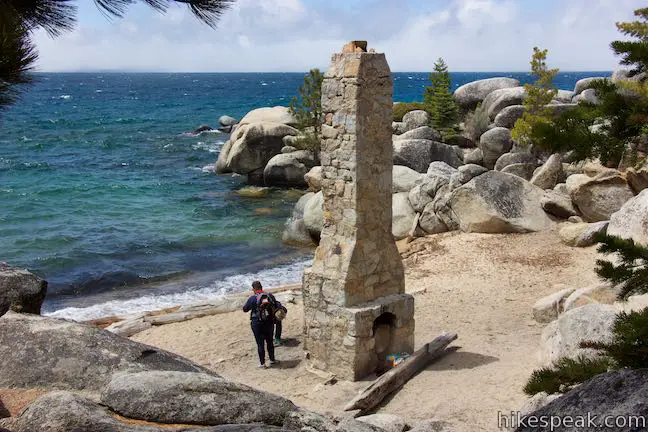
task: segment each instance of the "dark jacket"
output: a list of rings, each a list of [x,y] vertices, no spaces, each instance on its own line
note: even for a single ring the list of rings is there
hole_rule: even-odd
[[[250,319],[254,321],[259,321],[257,307],[257,296],[256,294],[249,297],[243,307],[243,312],[250,312]],[[275,305],[275,308],[283,307],[275,298],[271,293],[267,293],[263,292],[258,293],[260,294],[265,293]]]

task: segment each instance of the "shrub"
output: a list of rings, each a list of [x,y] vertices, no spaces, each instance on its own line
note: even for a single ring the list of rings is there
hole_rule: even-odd
[[[487,110],[480,103],[474,111],[468,113],[464,123],[464,129],[468,138],[475,142],[478,142],[481,135],[487,131],[490,124],[490,119]]]
[[[427,107],[424,103],[420,102],[410,102],[406,103],[398,103],[393,106],[393,121],[398,122],[402,122],[404,115],[411,111],[419,110],[423,110],[427,111]]]
[[[321,142],[318,136],[316,136],[311,133],[305,133],[307,134],[296,136],[292,143],[292,145],[299,150],[308,150],[316,153],[321,150]]]
[[[297,121],[297,127],[303,132],[305,136],[309,136],[306,144],[318,150],[320,149],[319,137],[321,133],[322,116],[321,97],[321,89],[324,77],[318,68],[310,70],[308,74],[304,77],[304,82],[299,90],[299,95],[292,98],[289,108],[291,112]]]
[[[446,136],[457,131],[458,116],[459,110],[451,90],[451,82],[447,66],[443,59],[439,58],[434,66],[434,71],[430,75],[431,86],[427,87],[424,94],[424,102],[431,117],[431,126]]]
[[[526,394],[531,396],[541,392],[550,394],[566,392],[575,386],[597,375],[608,371],[611,364],[610,360],[605,358],[591,359],[583,357],[577,359],[563,358],[556,362],[554,366],[550,368],[544,368],[534,371],[523,390]]]
[[[648,292],[648,248],[636,243],[631,239],[625,239],[600,233],[595,236],[595,240],[600,243],[598,248],[598,252],[604,254],[610,254],[615,253],[620,260],[620,264],[616,265],[609,261],[601,260],[597,260],[597,266],[596,271],[599,276],[620,288],[618,295],[620,299],[625,299],[634,294],[644,294]]]
[[[534,84],[527,84],[524,86],[526,91],[526,97],[523,103],[525,110],[521,118],[517,120],[512,131],[512,137],[519,145],[527,146],[533,143],[533,127],[539,123],[551,123],[552,111],[547,106],[557,94],[557,90],[552,81],[558,73],[558,69],[549,69],[546,63],[547,51],[534,47],[534,51],[531,62],[531,71],[537,78]]]

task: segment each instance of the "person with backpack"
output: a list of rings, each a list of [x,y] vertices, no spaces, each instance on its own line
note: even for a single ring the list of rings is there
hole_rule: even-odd
[[[250,312],[251,327],[256,342],[260,364],[259,368],[265,368],[265,347],[266,345],[271,366],[277,363],[274,351],[273,336],[275,321],[275,313],[278,303],[272,294],[264,292],[261,283],[255,280],[252,284],[254,294],[248,298],[243,308],[244,313]]]

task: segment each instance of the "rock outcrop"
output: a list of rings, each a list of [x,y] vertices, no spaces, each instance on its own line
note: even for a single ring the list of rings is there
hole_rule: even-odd
[[[454,190],[448,200],[448,205],[455,220],[463,232],[499,233],[540,231],[550,228],[553,224],[541,207],[540,202],[543,195],[543,191],[518,177],[496,171],[490,171],[476,177],[464,185]]]
[[[454,93],[454,97],[458,105],[464,109],[473,109],[487,97],[491,93],[496,90],[510,88],[519,86],[519,81],[515,79],[503,77],[495,77],[497,78],[482,79],[465,84],[456,89]]]
[[[584,174],[578,174],[570,176],[567,180],[567,187],[573,202],[583,216],[586,221],[595,222],[609,220],[612,214],[619,210],[628,201],[634,197],[634,196],[625,179],[615,171],[611,172],[603,172],[596,176],[591,178]]]
[[[268,186],[299,187],[304,187],[308,185],[305,176],[313,167],[317,166],[318,162],[317,158],[313,152],[306,150],[298,150],[292,152],[279,154],[271,158],[266,165],[263,172],[264,184]]]
[[[297,408],[286,399],[211,375],[193,372],[161,371],[146,371],[144,372],[115,374],[101,395],[101,402],[115,412],[125,417],[139,420],[178,424],[212,425],[261,423],[271,425],[282,425],[287,414]]]
[[[616,212],[610,217],[610,223],[608,229],[608,234],[624,238],[630,238],[644,246],[648,246],[648,188],[629,200]]]
[[[601,221],[603,222],[589,223],[567,223],[563,225],[559,231],[559,237],[561,238],[562,242],[570,246],[579,247],[587,247],[595,244],[595,235],[599,233],[606,233],[608,226],[608,221]]]
[[[548,159],[534,174],[531,180],[531,183],[543,189],[552,189],[559,183],[565,179],[562,163],[562,158],[560,154],[553,154]]]
[[[403,140],[410,139],[423,139],[433,141],[441,141],[441,134],[434,129],[428,126],[422,126],[417,128],[396,136],[395,139]]]
[[[574,92],[574,97],[580,95],[584,90],[591,89],[594,83],[599,80],[604,80],[609,79],[606,77],[591,77],[589,78],[585,78],[577,81],[575,85]]]
[[[481,136],[479,145],[483,155],[483,165],[489,169],[493,169],[499,157],[510,151],[513,145],[513,142],[511,138],[511,131],[508,129],[500,127],[496,127],[486,132]]]
[[[513,128],[517,120],[523,116],[525,109],[523,105],[511,105],[501,110],[497,115],[494,120],[495,126],[499,127],[503,127],[511,129]]]
[[[648,369],[635,370],[626,369],[607,373],[596,376],[558,398],[531,414],[534,418],[574,419],[569,425],[566,421],[559,424],[539,425],[530,426],[530,422],[517,428],[515,432],[571,432],[577,430],[581,432],[597,432],[602,430],[619,432],[624,431],[636,431],[645,430],[648,413]],[[576,427],[575,419],[584,419],[581,426]],[[604,424],[605,418],[610,423]],[[595,422],[589,423],[588,418]]]
[[[460,155],[460,151],[453,147],[439,142],[422,139],[400,139],[393,142],[394,152],[394,164],[407,166],[419,172],[425,172],[432,161],[442,161],[454,167],[460,166],[463,162]]]
[[[249,112],[240,120],[239,124],[241,125],[259,123],[275,123],[293,126],[297,126],[298,123],[291,113],[289,107],[279,106],[273,107],[264,107],[253,110]]]
[[[511,87],[513,88],[508,88],[496,90],[488,94],[484,100],[483,105],[487,111],[490,118],[492,120],[506,107],[514,105],[521,105],[526,97],[526,92],[524,87]]]
[[[6,263],[0,262],[0,316],[4,315],[9,309],[19,313],[40,314],[41,310],[41,306],[46,294],[47,288],[47,282],[26,270],[14,267]]]

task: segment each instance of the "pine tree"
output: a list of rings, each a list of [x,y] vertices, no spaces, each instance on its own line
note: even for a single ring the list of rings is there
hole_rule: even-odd
[[[456,131],[458,118],[458,107],[451,91],[451,81],[447,65],[443,59],[439,58],[434,66],[434,72],[430,74],[431,85],[425,89],[424,98],[424,102],[431,117],[431,126],[436,129],[445,134],[450,134]]]
[[[552,115],[551,109],[547,107],[556,95],[558,91],[552,81],[558,73],[558,69],[549,69],[546,63],[548,50],[541,50],[537,47],[534,47],[531,62],[531,71],[537,78],[534,84],[525,84],[526,97],[523,103],[525,111],[522,117],[517,120],[512,131],[512,136],[515,141],[524,146],[532,145],[533,139],[533,129],[536,124],[541,123],[550,123]]]
[[[620,264],[616,265],[609,261],[601,260],[597,260],[597,266],[596,271],[598,275],[620,289],[618,296],[621,299],[626,299],[630,296],[636,294],[643,294],[648,292],[648,247],[637,244],[631,239],[625,239],[605,234],[599,234],[594,238],[599,243],[598,252],[605,254],[616,254],[620,260]]]
[[[317,151],[320,146],[319,137],[321,133],[322,118],[321,95],[321,89],[324,77],[320,70],[316,68],[310,70],[308,74],[304,77],[304,81],[299,90],[299,95],[292,98],[289,108],[291,112],[298,122],[298,128],[303,132],[303,138],[298,142],[302,147]]]
[[[622,57],[621,64],[633,66],[630,76],[645,72],[648,72],[648,8],[644,8],[635,10],[634,15],[640,18],[638,21],[630,22],[620,22],[616,23],[618,30],[625,35],[638,39],[637,41],[612,41],[611,46],[614,53]]]

